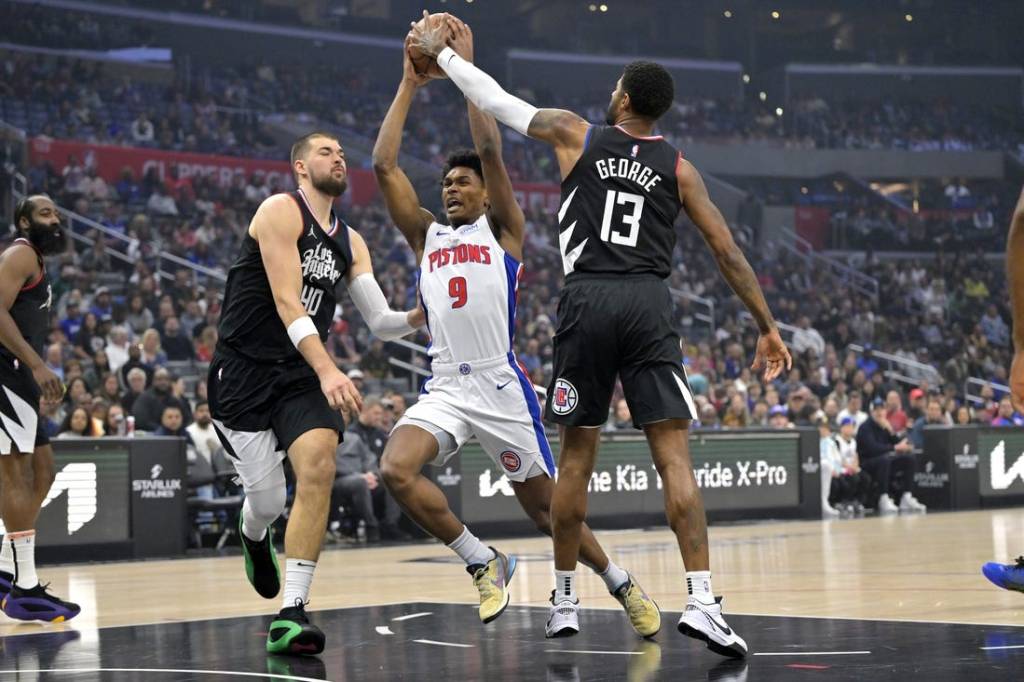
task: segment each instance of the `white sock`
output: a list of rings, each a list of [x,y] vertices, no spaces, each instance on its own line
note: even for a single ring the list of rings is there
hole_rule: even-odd
[[[39,584],[34,561],[35,538],[36,534],[35,530],[12,532],[5,537],[5,544],[10,544],[12,554],[15,564],[15,584],[22,588],[33,588]]]
[[[462,534],[451,543],[446,545],[451,549],[469,566],[478,565],[485,565],[496,556],[493,550],[486,546],[474,535],[468,529],[468,527],[464,527]]]
[[[704,604],[709,605],[714,603],[715,599],[712,587],[711,576],[711,571],[688,571],[686,575],[687,586],[689,595]]]
[[[309,591],[316,566],[316,562],[311,560],[287,558],[286,565],[285,583],[283,594],[282,608],[294,607],[297,599],[304,604],[308,599]]]
[[[614,593],[620,587],[626,583],[629,579],[628,573],[623,569],[619,567],[609,559],[608,567],[603,572],[599,572],[598,575],[604,581],[609,592]]]
[[[555,581],[556,585],[555,589],[554,600],[556,604],[561,601],[567,600],[578,603],[578,599],[575,588],[575,571],[562,571],[555,569]]]
[[[9,534],[4,536],[0,549],[0,572],[4,572],[13,576],[15,572],[15,567],[10,540]]]
[[[242,532],[248,539],[254,542],[259,542],[266,536],[268,527],[251,509],[248,499],[246,499],[242,507]]]

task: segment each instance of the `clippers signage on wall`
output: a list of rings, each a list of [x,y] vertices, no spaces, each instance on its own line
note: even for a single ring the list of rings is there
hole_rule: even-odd
[[[981,429],[978,435],[978,449],[980,457],[980,468],[979,473],[981,497],[999,497],[1024,496],[1024,429],[1019,428]]]
[[[710,511],[774,509],[799,506],[800,502],[800,477],[806,462],[801,462],[796,434],[703,438],[691,438],[691,452],[696,480],[702,491],[705,507]],[[663,484],[652,462],[646,441],[639,438],[601,443],[597,464],[588,487],[588,519],[664,514]],[[460,453],[462,481],[461,508],[466,521],[493,522],[515,521],[523,516],[508,478],[476,443],[470,443]]]

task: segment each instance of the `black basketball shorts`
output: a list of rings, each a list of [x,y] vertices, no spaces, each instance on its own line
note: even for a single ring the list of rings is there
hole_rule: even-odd
[[[672,325],[673,304],[666,282],[652,275],[594,275],[575,273],[562,289],[554,345],[553,373],[547,396],[546,419],[566,426],[599,427],[607,422],[616,376],[620,376],[634,427],[674,418],[693,419],[697,416],[691,391],[683,368],[680,340]]]
[[[49,445],[50,441],[46,433],[39,411],[41,392],[29,369],[17,360],[2,356],[0,360],[0,456],[14,453],[31,454],[38,447]]]
[[[339,411],[331,408],[321,390],[318,377],[305,361],[280,364],[258,363],[218,347],[211,362],[208,379],[208,399],[215,429],[244,486],[251,488],[267,477],[278,465],[294,441],[308,431],[322,428],[338,431],[340,439],[345,429],[345,422]]]

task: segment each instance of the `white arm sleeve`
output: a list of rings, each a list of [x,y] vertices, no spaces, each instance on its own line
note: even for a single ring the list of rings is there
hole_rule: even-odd
[[[508,93],[490,76],[471,63],[466,61],[456,54],[450,47],[446,47],[437,57],[437,63],[468,99],[481,109],[520,133],[526,136],[530,124],[538,109],[525,101]]]
[[[365,273],[355,278],[348,286],[350,295],[373,334],[380,338],[388,341],[400,338],[414,332],[415,328],[408,323],[408,313],[391,310],[383,293],[372,273]]]

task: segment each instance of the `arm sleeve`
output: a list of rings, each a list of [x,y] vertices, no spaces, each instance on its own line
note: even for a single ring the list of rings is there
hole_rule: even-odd
[[[531,121],[537,112],[537,108],[521,99],[505,91],[493,78],[470,62],[463,59],[447,46],[437,57],[437,63],[468,99],[481,109],[520,133],[526,136]]]
[[[355,278],[349,285],[349,290],[351,297],[373,334],[385,340],[395,340],[416,331],[408,322],[408,313],[403,311],[392,311],[372,273],[367,272]]]

